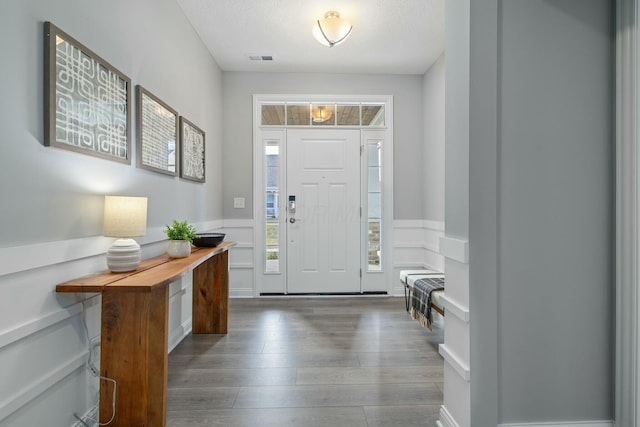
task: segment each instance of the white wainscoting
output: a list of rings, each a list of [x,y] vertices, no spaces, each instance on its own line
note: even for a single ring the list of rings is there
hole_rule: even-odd
[[[54,288],[56,284],[106,269],[105,254],[113,239],[95,236],[64,241],[39,243],[10,248],[0,248],[0,326],[0,365],[12,367],[0,373],[0,382],[13,386],[0,389],[0,427],[19,425],[74,425],[79,421],[72,415],[93,413],[97,400],[98,383],[87,368],[91,343],[99,342],[100,328],[100,296],[96,294],[57,294]],[[393,265],[396,290],[400,296],[403,291],[397,279],[400,268],[429,268],[442,270],[444,266],[443,257],[439,253],[439,238],[443,233],[443,224],[429,221],[395,221],[393,233]],[[235,297],[255,297],[254,268],[254,233],[253,220],[226,220],[194,224],[198,230],[219,231],[227,234],[226,239],[239,243],[230,250],[230,296]],[[191,331],[192,283],[190,275],[170,284],[169,321],[169,352]],[[137,241],[141,244],[144,259],[164,253],[166,245],[163,227],[149,228],[147,235]]]
[[[444,271],[444,258],[440,253],[440,239],[444,233],[444,223],[440,222],[424,220],[396,220],[393,224],[392,236],[393,270],[393,278],[392,295],[403,295],[404,291],[398,280],[400,270],[406,269],[427,268],[439,271]],[[227,235],[226,239],[239,243],[230,252],[230,296],[235,298],[242,297],[256,297],[256,292],[254,256],[255,246],[254,224],[252,220],[225,220],[223,230]]]
[[[63,241],[42,243],[0,249],[0,365],[11,368],[0,371],[0,383],[12,386],[0,388],[0,427],[20,425],[39,425],[72,426],[79,422],[73,414],[92,414],[98,398],[98,382],[88,369],[88,365],[91,343],[99,342],[101,299],[96,293],[57,294],[54,289],[56,284],[106,269],[105,253],[113,240],[98,236]],[[169,319],[169,350],[173,349],[191,330],[192,281],[189,275],[170,284]],[[166,246],[164,227],[150,228],[145,237],[138,239],[142,247],[143,257],[148,258],[164,253]],[[224,221],[211,221],[193,224],[199,230],[224,230]],[[100,351],[95,351],[93,357],[95,365],[99,364],[97,355]]]
[[[82,415],[79,414],[83,421],[78,421],[70,427],[100,427],[97,421],[99,416],[99,405],[95,405]]]
[[[245,297],[255,297],[254,268],[254,253],[255,239],[254,224],[253,220],[248,219],[246,220],[226,220],[224,224],[224,231],[227,235],[226,240],[237,242],[237,245],[232,248],[229,253],[230,281],[229,285],[230,297],[236,298]]]
[[[392,295],[404,295],[404,289],[399,280],[400,270],[419,269],[428,269],[444,272],[444,258],[440,253],[440,239],[444,234],[444,222],[421,220],[395,220],[393,224],[393,275],[394,281],[392,289]]]
[[[183,276],[183,277],[175,282],[171,283],[169,291],[169,326],[168,351],[170,352],[192,331],[192,275]]]
[[[437,427],[460,427],[448,411],[443,405],[440,410],[440,420],[436,422]]]
[[[453,298],[445,294],[441,296],[441,300],[447,312],[447,315],[451,315],[456,317],[466,323],[470,322],[469,321],[469,309],[453,299]]]
[[[452,352],[446,344],[439,345],[439,354],[442,355],[444,359],[458,374],[461,377],[466,381],[470,381],[470,371],[469,367],[459,356]]]
[[[82,319],[86,316],[99,317],[98,303],[101,299],[93,295],[76,296],[76,302],[61,308],[60,303],[68,303],[67,299],[56,300],[52,287],[60,281],[55,275],[60,268],[42,268],[32,272],[22,272],[0,277],[0,300],[4,302],[2,326],[8,326],[0,332],[0,365],[7,367],[0,375],[0,383],[12,385],[8,387],[0,387],[0,426],[25,425],[71,425],[73,421],[73,412],[84,413],[90,405],[89,398],[92,394],[86,367],[89,354],[88,336],[97,334],[92,328],[98,321],[87,322],[86,333]],[[26,298],[33,300],[34,304],[22,304]],[[52,413],[51,408],[61,408]]]
[[[470,338],[469,315],[469,278],[468,241],[456,239],[444,236],[439,239],[439,245],[440,251],[445,260],[445,267],[447,278],[446,294],[443,298],[443,302],[447,316],[445,324],[445,343],[439,346],[439,352],[443,357],[445,361],[444,369],[445,383],[444,397],[440,415],[440,426],[446,427],[465,426],[470,425]]]

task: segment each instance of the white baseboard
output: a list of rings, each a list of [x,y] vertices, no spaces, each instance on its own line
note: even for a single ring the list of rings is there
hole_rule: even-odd
[[[172,332],[170,338],[169,336],[168,351],[170,353],[192,330],[192,320],[190,319],[183,323]]]
[[[605,421],[599,420],[597,421],[581,421],[559,422],[530,423],[513,423],[499,424],[498,427],[614,427],[614,421]]]
[[[400,296],[404,297],[406,292],[404,286],[394,286],[391,292],[391,295],[394,296]]]
[[[440,409],[440,419],[437,423],[438,427],[460,427],[453,417],[449,412],[443,404]]]
[[[235,288],[229,290],[230,294],[230,298],[253,298],[254,296],[254,292],[252,288]]]

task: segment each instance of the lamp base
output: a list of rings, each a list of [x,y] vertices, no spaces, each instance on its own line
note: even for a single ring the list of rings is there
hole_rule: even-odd
[[[141,256],[141,252],[140,245],[133,239],[117,239],[107,252],[107,265],[110,271],[115,272],[126,272],[136,270],[140,264]]]

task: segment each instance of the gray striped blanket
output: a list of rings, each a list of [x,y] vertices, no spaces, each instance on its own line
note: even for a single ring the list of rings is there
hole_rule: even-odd
[[[412,318],[419,321],[421,325],[431,330],[433,330],[431,326],[433,321],[432,308],[432,292],[437,291],[444,290],[444,278],[422,278],[424,279],[415,280],[411,297],[411,304],[410,313]]]

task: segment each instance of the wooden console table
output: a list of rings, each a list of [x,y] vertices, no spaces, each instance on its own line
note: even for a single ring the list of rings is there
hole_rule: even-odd
[[[162,427],[166,425],[168,365],[168,332],[169,284],[193,270],[193,301],[192,330],[194,334],[226,334],[228,326],[228,302],[229,298],[228,281],[228,251],[236,242],[225,242],[214,248],[194,248],[190,257],[173,259],[166,255],[144,260],[136,271],[124,273],[114,273],[107,271],[66,282],[56,286],[56,292],[96,292],[102,294],[101,345],[100,375],[115,380],[117,385],[114,420],[108,425],[118,427]],[[100,380],[100,422],[107,423],[113,416],[113,382]]]

